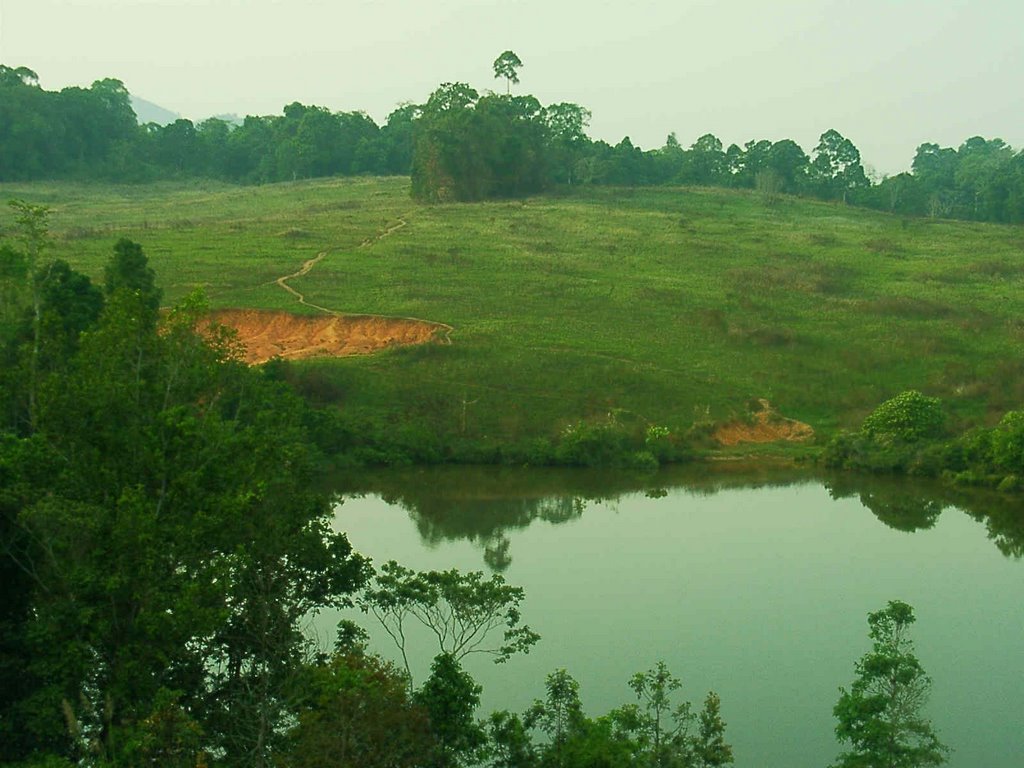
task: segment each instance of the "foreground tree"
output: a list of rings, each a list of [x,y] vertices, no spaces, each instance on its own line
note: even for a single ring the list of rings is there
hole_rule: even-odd
[[[450,653],[441,653],[434,660],[430,675],[422,687],[414,696],[414,701],[426,711],[429,719],[429,728],[434,740],[434,749],[431,758],[426,764],[430,768],[455,768],[462,765],[476,765],[487,740],[484,728],[474,719],[482,689],[461,667],[457,659]]]
[[[566,670],[560,669],[548,675],[546,682],[546,696],[544,700],[536,700],[525,715],[524,722],[528,728],[541,730],[549,740],[545,753],[546,763],[560,767],[566,764],[564,753],[570,740],[581,732],[585,719],[579,694],[579,684]]]
[[[505,661],[515,652],[527,653],[540,637],[522,623],[518,607],[524,597],[523,589],[510,585],[497,573],[485,580],[481,572],[460,573],[456,570],[415,572],[389,560],[357,601],[361,609],[372,614],[394,640],[402,656],[408,674],[409,668],[405,643],[407,622],[411,619],[420,623],[436,637],[439,653],[450,656],[457,662],[472,653],[485,653],[494,657],[496,664]],[[500,641],[493,636],[502,629]]]
[[[837,739],[851,747],[836,761],[835,768],[920,768],[940,765],[945,762],[949,750],[938,739],[930,723],[922,714],[932,684],[914,653],[907,629],[915,620],[912,607],[900,601],[890,601],[885,609],[869,614],[868,621],[873,648],[855,664],[856,678],[849,690],[841,688],[841,695],[833,711],[838,721],[836,728]]]
[[[323,606],[340,606],[363,582],[363,562],[331,527],[329,498],[311,489],[315,458],[303,427],[303,403],[239,361],[230,337],[212,328],[206,338],[195,331],[204,308],[194,301],[163,317],[143,253],[135,244],[122,240],[107,271],[107,296],[60,261],[51,263],[37,280],[39,314],[30,313],[13,358],[37,363],[8,368],[0,379],[0,400],[13,402],[12,392],[34,392],[30,419],[18,419],[15,430],[0,434],[0,566],[5,590],[18,587],[21,595],[0,594],[1,650],[18,658],[18,686],[0,696],[0,761],[43,751],[85,764],[195,766],[199,750],[219,752],[219,765],[270,765],[285,724],[293,720],[289,686],[304,657],[303,619]],[[0,681],[11,679],[11,669],[0,658]]]
[[[732,764],[734,760],[731,746],[725,742],[724,735],[726,724],[721,717],[720,708],[720,699],[716,693],[711,690],[706,697],[704,707],[699,716],[699,729],[694,741],[695,765],[701,768],[717,768],[721,766]]]
[[[327,662],[307,667],[297,686],[303,695],[296,724],[289,733],[289,748],[283,763],[288,768],[411,768],[426,764],[433,754],[434,746],[428,713],[423,706],[412,701],[404,674],[396,667],[359,647],[334,654]]]

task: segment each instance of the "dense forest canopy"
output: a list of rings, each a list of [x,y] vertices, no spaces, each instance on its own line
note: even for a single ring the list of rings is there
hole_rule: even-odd
[[[213,117],[197,124],[183,118],[166,125],[138,124],[125,86],[117,79],[98,80],[89,88],[70,87],[54,93],[43,89],[31,68],[0,66],[0,181],[70,178],[141,182],[169,178],[207,177],[242,183],[262,183],[337,175],[413,175],[413,194],[424,201],[459,201],[533,194],[558,185],[587,184],[632,185],[679,184],[756,189],[770,201],[781,193],[836,200],[900,214],[1017,223],[1024,221],[1024,154],[997,138],[970,137],[956,148],[925,142],[917,148],[911,171],[872,181],[855,144],[833,128],[825,132],[809,154],[791,139],[760,139],[726,147],[716,136],[706,133],[686,149],[671,133],[662,147],[645,151],[625,137],[614,146],[586,135],[590,112],[574,102],[543,105],[532,96],[510,94],[522,62],[508,50],[494,62],[495,77],[505,79],[506,93],[482,93],[463,83],[444,83],[422,104],[400,104],[381,126],[361,111],[341,112],[293,102],[276,116],[247,116],[240,125]]]

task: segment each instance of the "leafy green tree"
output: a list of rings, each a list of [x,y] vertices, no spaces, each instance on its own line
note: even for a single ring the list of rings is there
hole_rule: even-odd
[[[512,83],[518,84],[519,80],[517,72],[523,66],[522,62],[516,54],[510,50],[506,50],[492,63],[495,79],[505,78],[507,86],[507,93],[510,93],[510,87]]]
[[[699,727],[694,740],[694,762],[697,768],[716,768],[734,763],[732,747],[724,741],[724,734],[726,725],[720,714],[720,700],[717,694],[711,690],[706,697],[703,709],[699,715]]]
[[[475,90],[462,83],[445,83],[430,96],[415,124],[414,151],[412,165],[412,192],[414,197],[429,202],[469,201],[497,197],[518,196],[542,190],[547,178],[548,152],[546,118],[539,102],[532,96],[479,95]]]
[[[236,129],[232,124],[220,118],[212,117],[201,122],[195,126],[197,150],[198,157],[196,162],[197,172],[203,175],[219,178],[229,178],[229,164],[231,156],[230,135]]]
[[[483,728],[475,719],[475,712],[479,704],[479,695],[482,690],[461,667],[455,656],[450,653],[441,653],[434,659],[430,675],[414,696],[414,701],[425,709],[429,719],[430,729],[435,741],[434,753],[428,765],[432,768],[454,768],[461,765],[471,765],[476,763],[486,743],[486,734]]]
[[[0,87],[23,86],[29,86],[38,87],[39,77],[33,70],[23,66],[14,68],[4,65],[0,65]]]
[[[402,104],[390,114],[380,132],[381,146],[384,157],[384,172],[390,174],[407,175],[411,172],[414,143],[415,122],[420,116],[421,106],[413,104]]]
[[[840,199],[845,203],[850,193],[865,189],[870,185],[861,162],[860,152],[852,142],[834,129],[830,129],[821,135],[811,167],[811,177],[818,195],[826,199]]]
[[[302,403],[239,362],[230,336],[213,328],[200,337],[195,330],[204,307],[194,302],[156,323],[145,259],[111,263],[107,274],[141,279],[117,281],[96,321],[90,320],[96,291],[59,263],[39,285],[44,342],[50,338],[49,316],[61,332],[77,333],[76,343],[47,347],[47,364],[37,366],[36,418],[25,436],[0,439],[0,474],[4,474],[2,544],[29,589],[31,612],[15,601],[0,614],[14,629],[15,651],[27,660],[15,702],[0,702],[31,740],[75,760],[85,758],[135,765],[145,754],[172,766],[179,760],[194,765],[196,745],[221,751],[224,765],[268,765],[291,713],[288,687],[303,659],[302,620],[320,607],[345,605],[347,594],[363,583],[363,565],[342,535],[331,531],[329,499],[312,490],[313,455],[304,433]],[[142,255],[128,242],[119,255]]]
[[[536,700],[524,716],[524,724],[531,729],[539,729],[548,736],[548,744],[544,751],[543,765],[551,765],[561,768],[568,765],[565,753],[572,738],[580,733],[583,728],[585,720],[579,695],[579,683],[564,669],[560,669],[548,675],[545,683],[546,695],[544,700]]]
[[[681,681],[672,675],[664,662],[659,661],[653,669],[636,674],[629,680],[629,686],[635,693],[640,705],[632,710],[635,729],[638,733],[649,765],[664,768],[668,766],[685,766],[691,764],[693,759],[693,748],[690,730],[695,719],[689,701],[673,706],[672,693],[681,687]],[[626,710],[620,717],[625,716]]]
[[[782,191],[791,194],[799,193],[804,185],[809,161],[802,148],[790,139],[784,139],[772,144],[766,155],[764,163],[765,169],[773,171],[779,181]]]
[[[527,724],[516,714],[504,710],[492,712],[486,724],[489,743],[488,760],[491,768],[534,768],[538,763],[537,752],[532,741]]]
[[[559,764],[545,761],[544,766],[556,765],[574,768],[634,768],[639,764],[635,743],[621,732],[613,715],[606,715],[595,719],[585,718],[578,729],[570,738],[561,751]]]
[[[758,176],[768,169],[768,159],[772,144],[771,140],[764,139],[756,141],[752,140],[745,143],[742,149],[732,144],[727,152],[727,161],[729,165],[733,185],[742,188],[755,188]]]
[[[486,196],[517,197],[542,190],[547,180],[548,149],[546,115],[538,100],[532,96],[497,96],[490,94],[478,100],[474,112],[476,131],[487,169],[490,183]]]
[[[900,601],[890,601],[885,609],[869,614],[868,621],[873,648],[855,664],[856,678],[848,691],[840,687],[840,697],[833,711],[837,719],[836,734],[839,741],[850,746],[835,763],[836,768],[919,768],[944,764],[949,751],[939,740],[930,723],[922,714],[932,684],[915,655],[908,631],[915,620],[912,607]]]
[[[546,129],[549,146],[550,164],[555,178],[568,184],[578,180],[577,169],[584,158],[590,141],[584,132],[591,118],[590,111],[576,104],[564,102],[545,106],[542,118]]]
[[[41,375],[63,368],[77,349],[80,336],[97,322],[104,305],[104,297],[101,291],[93,285],[87,276],[74,270],[64,260],[56,260],[40,269],[40,274],[36,277],[41,297],[41,331],[37,366]],[[30,323],[26,323],[23,329],[23,338],[27,339],[31,337]]]
[[[718,138],[711,134],[705,134],[698,138],[685,154],[685,158],[677,177],[678,181],[685,184],[708,185],[722,184],[725,171],[725,156],[722,143]]]
[[[104,281],[105,291],[108,296],[119,290],[126,290],[139,293],[143,305],[155,322],[163,292],[156,286],[154,272],[148,265],[148,261],[141,245],[126,238],[122,238],[114,245],[114,254],[104,269]]]
[[[0,343],[4,342],[12,331],[15,324],[27,299],[28,291],[28,267],[26,255],[9,245],[0,245]]]
[[[499,573],[485,580],[481,571],[462,573],[456,570],[416,572],[390,561],[385,563],[357,601],[361,609],[372,614],[394,640],[403,658],[408,673],[409,667],[405,643],[405,623],[411,619],[427,628],[436,639],[439,652],[452,657],[457,662],[472,653],[485,653],[494,657],[495,663],[501,663],[517,652],[527,653],[540,637],[522,623],[519,606],[525,595],[522,588],[507,584]],[[499,641],[492,636],[504,627]]]
[[[957,166],[954,178],[963,209],[956,212],[958,216],[978,220],[1007,221],[1006,207],[1011,187],[1004,171],[1013,163],[1014,152],[1002,139],[987,140],[979,135],[965,141],[957,150]]]
[[[308,667],[297,679],[295,686],[301,698],[297,724],[290,730],[288,747],[281,762],[288,768],[412,768],[426,764],[433,754],[434,742],[431,732],[428,711],[410,697],[405,674],[389,663],[358,648],[335,654],[325,662]]]
[[[416,123],[411,173],[412,193],[415,198],[428,202],[445,202],[479,199],[486,196],[490,187],[490,173],[485,161],[475,125],[473,109],[480,95],[465,83],[445,83],[432,93],[422,110],[422,114]]]
[[[8,203],[15,210],[16,240],[20,242],[22,258],[26,274],[30,277],[29,293],[31,305],[31,341],[28,350],[28,373],[26,385],[28,421],[30,428],[34,429],[36,416],[39,378],[39,360],[41,352],[43,325],[43,303],[42,278],[45,274],[40,268],[41,257],[48,246],[49,215],[50,211],[47,206],[30,204],[20,200],[13,200]]]
[[[918,147],[912,164],[913,177],[920,182],[922,194],[927,201],[925,213],[932,218],[951,216],[958,204],[958,194],[956,188],[956,172],[958,164],[957,151],[951,148],[941,148],[938,144],[925,142]]]

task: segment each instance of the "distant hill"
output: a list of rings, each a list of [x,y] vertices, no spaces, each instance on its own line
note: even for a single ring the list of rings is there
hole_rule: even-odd
[[[229,113],[227,114],[221,114],[213,116],[213,119],[218,119],[228,123],[237,127],[243,125],[245,119],[234,113]]]
[[[139,97],[131,95],[131,104],[137,116],[139,124],[154,123],[161,125],[168,125],[181,117],[181,115]]]

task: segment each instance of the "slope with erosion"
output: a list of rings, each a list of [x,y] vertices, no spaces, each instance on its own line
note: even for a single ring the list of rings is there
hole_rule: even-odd
[[[234,329],[243,348],[246,361],[252,364],[263,363],[275,358],[291,360],[319,357],[340,357],[372,353],[389,347],[437,342],[450,343],[451,327],[445,324],[412,318],[377,315],[354,315],[344,313],[307,301],[305,295],[291,285],[291,281],[306,276],[332,252],[325,250],[303,263],[299,270],[275,279],[274,283],[294,298],[301,305],[322,313],[318,316],[298,315],[290,312],[253,309],[222,309],[210,313],[207,319],[211,324],[224,325]],[[406,225],[405,219],[399,219],[397,223],[362,241],[360,248],[369,247]]]
[[[1024,262],[1024,236],[1018,228],[892,217],[838,205],[784,198],[769,208],[753,193],[693,189],[579,190],[571,196],[461,205],[422,206],[409,202],[407,179],[315,181],[246,189],[226,187],[142,189],[140,202],[113,189],[82,192],[50,185],[58,254],[98,275],[114,239],[124,234],[143,243],[171,301],[202,285],[214,307],[293,311],[299,302],[276,282],[280,277],[308,303],[356,314],[441,319],[458,330],[456,344],[394,347],[385,354],[303,362],[303,381],[336,395],[352,418],[440,444],[469,443],[486,447],[553,438],[579,422],[639,430],[662,425],[678,435],[706,425],[755,422],[747,403],[764,397],[780,412],[826,435],[837,427],[853,425],[884,399],[911,387],[944,398],[956,427],[987,422],[1024,400]],[[368,248],[353,247],[401,221],[407,224]],[[302,275],[291,273],[329,247],[329,254]]]

